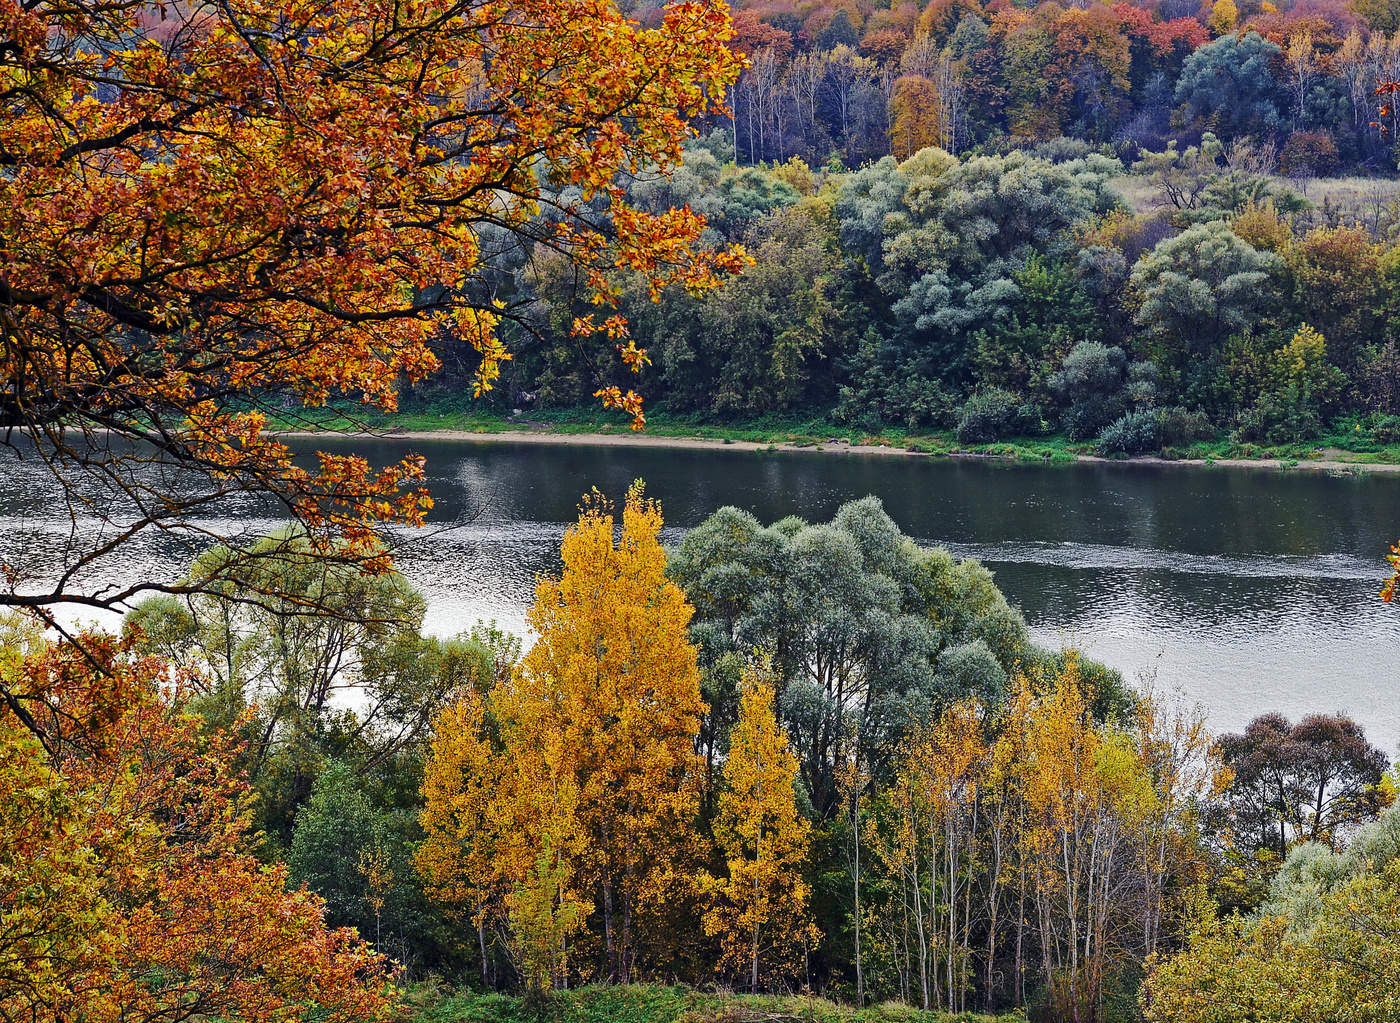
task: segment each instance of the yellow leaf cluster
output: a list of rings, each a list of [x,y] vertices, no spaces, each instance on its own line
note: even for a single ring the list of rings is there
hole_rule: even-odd
[[[719,797],[713,832],[726,862],[722,878],[702,872],[698,883],[708,902],[703,923],[706,934],[721,939],[722,954],[717,968],[744,972],[753,991],[770,970],[780,975],[794,968],[821,935],[806,912],[810,893],[802,872],[810,841],[810,826],[796,806],[794,788],[799,763],[776,716],[771,670],[764,664],[746,668],[741,689],[738,719],[731,733],[729,754],[722,770],[724,787]]]
[[[488,694],[467,693],[440,717],[423,788],[426,837],[417,862],[436,897],[470,914],[479,926],[488,919],[507,920],[535,981],[562,983],[568,971],[567,940],[583,928],[592,906],[600,906],[607,968],[614,979],[628,979],[636,965],[638,920],[659,911],[691,858],[701,772],[695,744],[705,706],[701,699],[697,655],[686,634],[692,611],[681,590],[665,576],[661,511],[636,483],[628,493],[619,524],[607,502],[595,490],[562,543],[563,573],[540,581],[527,621],[538,639],[509,678]]]

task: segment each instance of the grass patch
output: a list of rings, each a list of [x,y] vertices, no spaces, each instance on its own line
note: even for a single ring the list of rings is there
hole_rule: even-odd
[[[1381,235],[1394,219],[1393,204],[1400,200],[1400,181],[1389,178],[1352,176],[1326,178],[1300,179],[1268,174],[1269,181],[1279,188],[1294,191],[1312,204],[1315,212],[1324,206],[1339,212],[1338,219],[1347,224],[1358,222],[1374,235]],[[1110,183],[1133,212],[1140,215],[1171,208],[1166,202],[1161,190],[1149,177],[1127,173],[1110,179]],[[1309,217],[1308,223],[1316,223],[1316,217]]]
[[[1024,1015],[987,1016],[973,1013],[954,1015],[924,1012],[899,1003],[886,1003],[859,1009],[818,998],[795,996],[752,996],[702,992],[683,986],[634,985],[630,986],[591,986],[567,992],[557,992],[535,1003],[515,995],[464,993],[429,998],[414,1008],[413,1023],[761,1023],[809,1022],[814,1023],[1024,1023]]]
[[[1037,463],[1066,464],[1096,452],[1093,442],[1073,442],[1061,435],[1011,438],[986,444],[960,444],[952,431],[889,426],[875,430],[836,422],[823,413],[790,413],[736,421],[691,414],[672,413],[662,408],[649,410],[645,435],[653,437],[710,440],[726,444],[749,443],[771,451],[781,447],[839,450],[847,446],[886,447],[927,455],[982,455]],[[273,428],[292,430],[324,429],[419,433],[452,432],[486,435],[511,432],[630,435],[626,419],[598,408],[531,410],[514,417],[462,399],[430,403],[406,398],[399,413],[383,414],[348,403],[270,416]],[[1265,445],[1236,442],[1224,431],[1215,439],[1160,451],[1162,458],[1213,461],[1236,459],[1269,459],[1292,465],[1305,461],[1325,460],[1357,465],[1400,464],[1400,442],[1384,443],[1349,420],[1314,439],[1296,443]]]
[[[1274,459],[1292,467],[1303,461],[1333,461],[1358,465],[1393,464],[1400,463],[1400,443],[1381,444],[1368,433],[1338,429],[1327,432],[1320,437],[1302,442],[1267,445],[1235,442],[1226,436],[1214,441],[1194,444],[1184,452],[1186,457],[1197,459]]]

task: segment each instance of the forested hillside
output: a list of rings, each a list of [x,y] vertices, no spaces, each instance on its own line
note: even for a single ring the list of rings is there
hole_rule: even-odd
[[[1400,14],[1380,0],[1299,0],[1295,3],[1248,0],[1144,0],[1114,3],[1012,3],[1007,0],[741,0],[735,3],[736,47],[753,60],[735,92],[734,116],[739,156],[746,163],[795,157],[824,163],[834,154],[851,167],[891,154],[901,158],[930,143],[955,152],[992,143],[1024,146],[1063,136],[1159,151],[1168,141],[1213,130],[1227,142],[1246,136],[1277,151],[1283,172],[1308,176],[1354,166],[1393,170],[1394,106],[1373,88],[1398,76]],[[661,3],[642,3],[636,13],[644,19],[658,17]]]
[[[707,219],[702,243],[719,253],[742,245],[751,261],[736,279],[705,295],[655,284],[619,260],[608,296],[628,326],[598,318],[595,285],[543,246],[501,245],[480,296],[507,311],[502,330],[516,356],[487,400],[503,413],[570,409],[637,393],[655,410],[725,424],[796,415],[861,429],[951,430],[965,444],[1056,434],[1112,455],[1181,451],[1207,439],[1263,446],[1327,441],[1361,449],[1400,441],[1399,256],[1394,249],[1400,217],[1391,84],[1400,73],[1400,16],[1377,2],[1160,4],[845,3],[738,3],[732,48],[747,58],[724,114],[700,118],[678,168],[638,168],[621,180],[630,202],[654,214],[685,205]],[[437,349],[449,372],[406,399],[449,408],[479,364],[445,335]],[[581,360],[579,338],[593,334],[624,341],[625,365],[602,346]],[[659,3],[632,7],[642,24],[662,17]]]
[[[1271,444],[1311,440],[1335,423],[1358,441],[1388,443],[1400,437],[1399,252],[1391,241],[1398,211],[1391,197],[1306,200],[1294,184],[1264,173],[1258,149],[1207,133],[1200,142],[1127,163],[1111,150],[1064,138],[1026,150],[957,156],[929,147],[901,161],[887,156],[858,170],[810,167],[796,156],[779,165],[737,167],[726,128],[690,146],[674,175],[635,177],[628,188],[638,205],[659,210],[682,202],[707,216],[709,244],[742,243],[753,265],[716,292],[696,297],[677,287],[654,293],[642,279],[623,285],[619,307],[650,363],[627,373],[606,352],[582,361],[570,330],[592,310],[578,279],[559,261],[520,252],[498,287],[521,316],[496,402],[501,409],[537,410],[588,405],[601,384],[639,390],[651,407],[733,423],[774,413],[813,413],[859,428],[953,429],[966,444],[1058,432],[1116,455],[1180,448],[1227,432],[1242,442]],[[418,395],[446,401],[474,366],[470,359]]]

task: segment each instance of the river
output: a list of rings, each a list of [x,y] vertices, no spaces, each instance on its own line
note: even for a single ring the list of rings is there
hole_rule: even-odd
[[[1400,610],[1377,600],[1388,541],[1400,535],[1400,475],[1330,475],[1235,468],[1111,464],[1045,465],[856,454],[522,444],[507,441],[320,441],[319,448],[360,451],[382,463],[412,450],[426,454],[435,506],[430,531],[404,547],[399,567],[429,597],[429,630],[447,634],[486,618],[519,632],[538,574],[558,570],[558,541],[590,486],[619,497],[636,477],[662,502],[670,542],[722,504],[744,507],[766,522],[791,514],[825,521],[843,501],[874,493],[906,534],[986,563],[1042,644],[1074,643],[1132,677],[1145,673],[1206,707],[1215,730],[1235,729],[1263,711],[1350,713],[1391,756],[1400,748]],[[11,562],[19,548],[40,559],[47,544],[66,543],[68,523],[45,526],[51,487],[30,471],[2,465],[9,486],[0,507],[0,551]],[[177,575],[188,555],[161,538],[133,545],[103,570],[119,579]],[[239,526],[273,528],[250,507],[238,513]]]

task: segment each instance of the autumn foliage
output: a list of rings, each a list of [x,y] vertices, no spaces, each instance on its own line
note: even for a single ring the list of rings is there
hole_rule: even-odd
[[[696,653],[685,632],[693,611],[680,589],[666,578],[660,511],[637,484],[628,493],[615,542],[616,516],[597,492],[586,500],[579,520],[563,540],[563,575],[540,581],[528,621],[538,638],[510,679],[487,694],[468,692],[440,718],[424,783],[426,839],[418,861],[432,891],[483,927],[489,922],[509,927],[516,968],[538,987],[565,983],[576,932],[590,924],[605,977],[625,981],[634,975],[643,951],[640,936],[654,925],[678,891],[687,885],[685,865],[696,859],[692,830],[699,807],[700,760],[694,748],[703,712]]]
[[[32,439],[71,494],[96,485],[123,493],[124,529],[189,528],[188,512],[233,492],[272,492],[314,534],[338,534],[370,555],[378,522],[421,522],[428,506],[416,458],[379,470],[360,457],[321,455],[307,464],[265,431],[264,399],[315,407],[340,394],[392,410],[399,380],[419,381],[438,366],[429,341],[446,335],[475,350],[477,390],[489,388],[509,357],[497,326],[518,313],[489,286],[490,261],[501,248],[556,251],[569,261],[606,318],[574,325],[580,339],[602,334],[634,368],[646,361],[610,308],[624,277],[703,290],[743,262],[739,251],[694,248],[705,221],[687,208],[647,211],[631,206],[617,176],[676,162],[691,119],[719,109],[739,67],[725,4],[711,0],[675,3],[655,27],[643,28],[599,0],[335,0],[331,3],[240,0],[216,4],[111,0],[58,6],[0,1],[0,371],[0,425]],[[81,587],[67,577],[53,589],[8,603],[50,604]],[[642,421],[639,398],[609,386],[599,396]],[[182,469],[181,494],[145,466]],[[105,443],[100,430],[144,442],[135,448]],[[110,605],[130,594],[105,590],[84,599]],[[78,566],[102,557],[106,544],[81,551]]]
[[[1146,699],[1130,722],[1097,723],[1090,712],[1093,686],[1084,679],[1077,655],[1069,655],[1060,668],[1023,673],[999,710],[969,699],[948,707],[936,720],[914,731],[901,751],[898,774],[862,824],[876,857],[865,883],[887,877],[894,888],[866,909],[870,944],[897,962],[909,1002],[955,1013],[970,1010],[978,993],[987,1009],[1009,994],[1013,1004],[1025,1004],[1033,982],[1048,1005],[1048,1018],[1086,1023],[1107,1018],[1106,997],[1111,987],[1157,948],[1175,911],[1164,894],[1203,869],[1204,852],[1194,837],[1198,804],[1220,780],[1199,715]],[[998,979],[998,963],[1006,963],[1007,975]]]
[[[895,82],[890,102],[891,122],[891,152],[897,159],[904,160],[926,147],[935,146],[941,141],[940,106],[936,86],[926,78],[911,75],[902,77]]]
[[[321,899],[304,889],[287,891],[285,867],[262,865],[250,853],[248,786],[231,769],[236,751],[227,734],[203,732],[200,720],[182,709],[188,681],[162,661],[134,657],[111,636],[87,635],[82,645],[57,645],[7,624],[3,672],[16,700],[0,714],[0,778],[7,796],[0,805],[0,825],[6,836],[0,857],[0,1016],[30,1020],[154,1021],[222,1018],[267,1022],[307,1015],[346,1023],[388,1018],[392,1002],[385,963],[353,933],[326,928]]]
[[[775,712],[771,670],[761,664],[747,670],[740,698],[739,716],[732,731],[714,823],[715,836],[724,858],[723,876],[700,875],[699,886],[708,905],[704,915],[704,933],[721,941],[720,968],[746,972],[750,989],[757,992],[762,975],[779,978],[796,973],[804,954],[821,935],[808,916],[809,887],[802,875],[809,848],[811,827],[796,805],[797,759]]]
[[[685,635],[692,608],[665,572],[659,508],[632,488],[618,521],[595,492],[562,542],[563,574],[540,582],[529,620],[538,641],[506,681],[464,692],[439,717],[424,779],[423,842],[417,861],[432,898],[475,926],[484,982],[504,944],[515,974],[535,987],[563,987],[589,978],[621,980],[706,969],[753,990],[781,988],[803,976],[811,959],[853,939],[856,977],[884,977],[882,985],[917,1006],[950,1012],[1025,1003],[1036,990],[1065,1021],[1103,1021],[1108,993],[1161,947],[1180,922],[1180,892],[1204,878],[1207,860],[1200,809],[1226,780],[1199,714],[1147,695],[1115,722],[1095,717],[1097,669],[1070,653],[1025,666],[1001,696],[949,698],[921,714],[907,707],[894,745],[877,760],[849,745],[838,770],[839,811],[824,819],[809,806],[796,743],[811,740],[788,722],[813,695],[783,675],[761,651],[741,658],[732,696],[723,696],[725,662],[707,669],[706,684],[735,707],[716,768],[708,773],[696,751],[707,715],[695,651]],[[823,934],[812,915],[817,883],[824,899],[850,907],[823,919],[856,935]],[[843,872],[831,860],[817,882],[811,860],[816,843],[845,848]],[[851,728],[858,719],[846,714],[832,728]]]
[[[1076,654],[1022,646],[1004,671],[983,639],[949,648],[910,696],[875,701],[890,727],[880,731],[803,679],[800,665],[751,647],[714,656],[716,633],[695,616],[687,591],[703,604],[755,576],[716,568],[683,592],[682,549],[668,567],[659,508],[636,483],[619,510],[594,491],[563,538],[561,574],[539,580],[529,622],[536,642],[525,654],[481,631],[474,670],[455,671],[428,740],[378,764],[400,795],[338,762],[324,764],[292,827],[290,869],[252,857],[254,806],[238,765],[248,763],[254,709],[197,717],[199,681],[142,649],[138,625],[125,640],[94,633],[57,646],[32,627],[8,621],[0,634],[6,702],[0,713],[0,774],[11,797],[0,810],[8,843],[0,853],[0,1011],[35,1020],[377,1020],[394,1010],[386,960],[326,918],[353,919],[380,949],[417,950],[379,927],[448,935],[439,963],[480,965],[482,987],[535,990],[676,978],[769,990],[855,981],[855,1001],[886,997],[949,1014],[1028,1007],[1036,1018],[1095,1023],[1117,1020],[1147,970],[1146,1007],[1155,1021],[1213,1020],[1197,984],[1215,985],[1237,1005],[1253,1005],[1239,975],[1298,994],[1297,1005],[1382,1004],[1360,979],[1386,968],[1365,943],[1393,944],[1395,786],[1381,756],[1346,718],[1310,718],[1291,731],[1276,715],[1212,742],[1197,710],[1177,706],[1147,688],[1129,697],[1114,674]],[[869,545],[931,566],[949,595],[944,625],[994,592],[939,553],[882,530],[878,503],[849,504],[837,519]],[[802,773],[809,746],[848,733],[832,763],[833,801],[823,813]],[[1277,832],[1284,866],[1272,879],[1242,876],[1252,844]],[[744,536],[742,517],[724,514],[700,541],[733,545]],[[1218,918],[1205,893],[1262,908],[1247,923]],[[789,600],[777,611],[791,658],[795,609]],[[759,567],[783,570],[771,542]],[[1332,988],[1310,982],[1335,960]],[[817,650],[841,649],[839,628]]]

